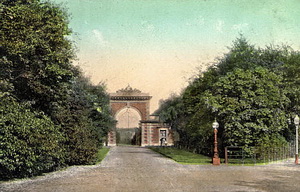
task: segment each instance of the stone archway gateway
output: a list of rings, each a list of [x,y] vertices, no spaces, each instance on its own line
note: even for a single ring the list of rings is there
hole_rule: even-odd
[[[152,97],[148,93],[144,93],[137,89],[134,89],[128,85],[126,88],[122,89],[110,94],[110,99],[111,113],[115,118],[117,122],[116,127],[109,132],[108,137],[108,145],[113,146],[117,144],[117,140],[126,143],[130,139],[134,139],[137,141],[134,143],[143,146],[168,145],[173,145],[173,135],[170,127],[165,124],[160,122],[158,118],[150,115],[150,101]]]
[[[111,111],[117,122],[116,127],[110,134],[110,140],[116,140],[110,143],[110,145],[115,145],[116,143],[127,144],[140,144],[140,141],[136,141],[140,134],[140,121],[148,120],[149,114],[149,108],[151,96],[146,93],[142,93],[140,90],[131,88],[129,85],[124,89],[119,90],[115,93],[110,93],[110,101]]]

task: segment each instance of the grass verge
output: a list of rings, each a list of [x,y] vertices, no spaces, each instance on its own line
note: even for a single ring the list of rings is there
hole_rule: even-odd
[[[181,150],[176,148],[170,147],[148,147],[152,150],[163,155],[164,156],[174,160],[179,163],[184,164],[194,164],[211,165],[212,163],[212,158],[207,156],[202,155],[193,153],[185,150]],[[272,163],[279,163],[287,160],[288,159],[284,159],[276,161],[272,161],[256,160],[252,158],[247,158],[243,159],[229,159],[228,162],[228,166],[249,166],[262,165],[266,165]],[[225,159],[221,159],[221,164],[225,165],[224,160]]]
[[[171,147],[150,147],[150,149],[154,151],[163,155],[164,156],[172,159],[179,163],[184,164],[211,164],[212,159],[209,157],[203,155],[197,154],[183,150]]]
[[[106,156],[110,149],[111,148],[106,147],[102,147],[98,152],[97,155],[97,159],[96,164],[100,163]]]

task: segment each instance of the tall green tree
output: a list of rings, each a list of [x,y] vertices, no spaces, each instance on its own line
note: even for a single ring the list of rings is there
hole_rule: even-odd
[[[75,57],[72,43],[67,37],[72,33],[68,26],[68,15],[62,8],[48,1],[32,0],[1,0],[0,5],[0,104],[0,123],[1,129],[0,140],[3,144],[0,149],[0,166],[9,179],[18,175],[22,177],[35,175],[45,171],[50,171],[63,165],[84,164],[90,164],[94,162],[97,151],[101,148],[103,136],[107,134],[108,128],[114,124],[109,112],[109,98],[103,84],[95,86],[84,76],[80,69],[71,65]],[[27,118],[22,123],[21,118]],[[7,113],[3,108],[8,108]]]
[[[109,112],[109,97],[105,91],[105,87],[103,85],[93,86],[88,79],[82,76],[79,76],[72,81],[71,87],[65,100],[61,100],[58,106],[55,115],[56,122],[62,126],[62,132],[66,135],[67,139],[65,144],[67,149],[68,156],[67,160],[68,164],[90,164],[96,161],[95,160],[97,151],[102,147],[103,137],[107,135],[108,130],[113,124],[114,121]]]
[[[51,103],[59,99],[59,93],[65,86],[74,76],[74,68],[71,64],[74,54],[71,41],[66,38],[72,32],[68,27],[68,23],[67,14],[59,7],[51,3],[37,0],[3,0],[0,4],[0,68],[1,69],[0,78],[2,81],[6,81],[12,84],[14,88],[12,91],[21,101],[30,101],[34,107],[47,113],[50,113]]]
[[[261,67],[251,70],[236,69],[222,77],[213,85],[212,89],[208,90],[204,93],[205,104],[215,115],[221,123],[223,131],[223,139],[226,145],[249,146],[254,146],[258,144],[258,140],[266,135],[279,135],[288,126],[286,118],[287,116],[285,109],[289,104],[289,100],[282,88],[282,77]]]
[[[171,123],[176,122],[181,138],[185,138],[182,145],[199,149],[200,152],[207,153],[205,148],[211,148],[211,125],[216,117],[220,124],[219,135],[219,143],[224,146],[227,145],[242,145],[246,147],[258,145],[271,146],[280,145],[294,138],[293,127],[289,122],[294,117],[295,113],[299,113],[299,83],[300,55],[299,51],[295,51],[286,45],[278,46],[269,45],[264,48],[257,48],[249,43],[243,36],[234,41],[228,52],[218,59],[216,63],[203,73],[199,73],[198,77],[194,79],[179,97],[183,107],[176,109],[175,114],[179,114]],[[163,114],[172,108],[172,103],[164,103],[159,111]],[[178,122],[182,120],[187,123]]]

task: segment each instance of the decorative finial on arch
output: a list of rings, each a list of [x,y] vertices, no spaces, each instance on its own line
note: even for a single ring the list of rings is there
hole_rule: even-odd
[[[133,90],[129,83],[128,82],[128,86],[124,89],[127,91],[129,91]]]
[[[137,89],[133,89],[130,85],[129,83],[128,86],[125,88],[118,90],[117,93],[141,93],[141,91]]]

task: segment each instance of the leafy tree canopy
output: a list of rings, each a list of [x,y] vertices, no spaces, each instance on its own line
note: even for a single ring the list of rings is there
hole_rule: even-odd
[[[71,60],[74,58],[74,54],[71,42],[67,38],[71,31],[68,27],[68,21],[66,13],[57,6],[48,2],[42,2],[35,0],[24,0],[20,1],[3,0],[0,5],[0,67],[1,71],[0,76],[2,83],[5,81],[11,83],[14,87],[13,92],[20,100],[31,101],[38,108],[45,111],[48,107],[49,102],[55,100],[55,96],[59,90],[63,88],[64,83],[69,82],[73,77],[76,70],[71,64]]]
[[[158,111],[164,116],[171,117],[175,114],[177,114],[175,118],[168,118],[174,126],[179,132],[181,139],[181,144],[189,148],[192,147],[197,149],[201,148],[202,153],[207,153],[203,147],[209,148],[211,144],[211,125],[215,117],[220,122],[219,134],[219,142],[223,145],[231,145],[254,146],[265,142],[270,142],[263,146],[272,146],[271,143],[280,144],[284,144],[283,140],[289,141],[293,136],[292,131],[293,127],[288,120],[294,117],[295,113],[299,113],[300,105],[299,101],[300,93],[299,72],[300,66],[300,53],[285,45],[279,46],[270,45],[265,48],[257,48],[249,43],[243,36],[234,41],[228,52],[218,59],[216,63],[203,73],[199,73],[198,77],[194,79],[178,98],[168,102],[163,103]],[[180,107],[174,107],[174,101],[181,103]]]

